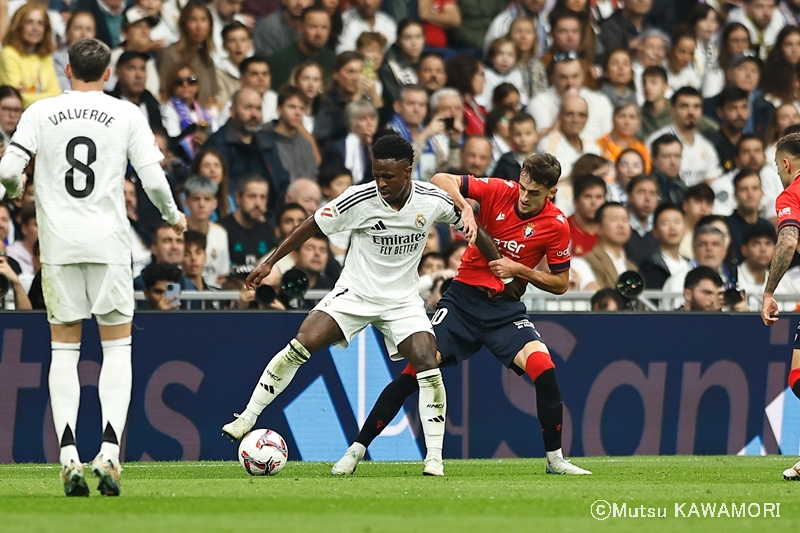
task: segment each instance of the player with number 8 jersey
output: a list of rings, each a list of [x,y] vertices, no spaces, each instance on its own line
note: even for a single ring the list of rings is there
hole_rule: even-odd
[[[177,208],[160,162],[163,158],[148,124],[137,105],[103,94],[103,86],[110,76],[110,49],[97,39],[82,39],[69,46],[69,63],[66,68],[73,89],[59,96],[34,102],[24,113],[0,163],[0,180],[11,198],[19,197],[25,188],[22,172],[35,156],[35,198],[42,267],[42,288],[50,324],[52,356],[48,379],[53,418],[60,445],[61,475],[66,496],[89,496],[75,437],[81,389],[78,374],[82,321],[96,315],[104,357],[98,385],[102,414],[102,445],[92,464],[92,471],[99,479],[98,490],[104,495],[119,496],[120,443],[127,416],[132,382],[131,355],[131,323],[134,310],[130,230],[124,200],[124,179],[129,161],[136,171],[147,194],[177,234],[185,230],[185,217]]]

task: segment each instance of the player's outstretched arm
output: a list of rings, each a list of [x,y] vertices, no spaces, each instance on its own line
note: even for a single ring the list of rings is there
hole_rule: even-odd
[[[6,189],[9,198],[14,199],[19,197],[23,193],[25,185],[25,177],[23,172],[27,165],[29,160],[13,151],[7,150],[2,158],[0,158],[0,182]]]
[[[138,177],[147,196],[160,212],[164,220],[169,224],[173,226],[177,233],[182,233],[181,226],[185,229],[185,219],[182,213],[179,211],[174,199],[167,179],[163,169],[159,163],[153,163],[136,169]]]
[[[440,188],[452,198],[455,206],[461,211],[461,216],[463,224],[463,233],[470,245],[475,244],[478,232],[472,207],[467,201],[461,193],[460,189],[461,185],[461,176],[443,173],[437,173],[431,179],[431,183]]]
[[[266,260],[249,274],[246,281],[246,286],[251,289],[256,289],[260,284],[263,279],[267,277],[276,263],[291,252],[297,249],[310,238],[321,231],[313,215],[299,225],[295,229],[276,249]]]
[[[787,271],[798,245],[798,235],[800,232],[800,228],[793,226],[786,226],[779,231],[777,243],[770,266],[768,277],[763,297],[761,314],[762,320],[766,326],[771,326],[777,322],[779,313],[777,303],[774,299],[773,294],[783,276]]]
[[[489,262],[489,266],[493,273],[498,277],[502,278],[516,277],[521,278],[529,282],[536,287],[547,292],[558,295],[563,294],[567,291],[569,279],[569,269],[558,272],[545,272],[535,270],[506,257]]]

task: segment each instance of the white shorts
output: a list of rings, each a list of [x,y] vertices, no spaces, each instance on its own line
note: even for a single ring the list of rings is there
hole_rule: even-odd
[[[49,323],[54,324],[70,324],[96,316],[99,325],[109,326],[124,324],[132,320],[134,309],[133,284],[131,267],[127,265],[110,265],[95,263],[81,263],[64,265],[42,265],[42,287]]]
[[[422,299],[418,298],[410,302],[397,305],[386,303],[379,304],[367,301],[345,288],[336,287],[330,292],[314,307],[313,311],[320,311],[329,315],[337,324],[344,335],[344,340],[333,344],[338,347],[346,348],[354,337],[368,325],[372,325],[383,334],[388,353],[392,360],[403,359],[398,353],[397,346],[414,333],[427,332],[434,336],[433,329],[426,313]]]

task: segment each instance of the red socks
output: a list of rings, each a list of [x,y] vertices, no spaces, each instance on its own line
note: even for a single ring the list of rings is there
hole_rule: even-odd
[[[530,354],[527,359],[525,367],[525,370],[528,376],[535,382],[538,377],[545,371],[556,367],[552,361],[550,354],[544,352],[538,351]]]

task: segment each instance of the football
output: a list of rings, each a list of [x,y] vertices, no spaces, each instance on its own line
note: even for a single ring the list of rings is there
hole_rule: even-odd
[[[288,451],[284,439],[277,432],[267,429],[256,429],[247,434],[242,440],[239,446],[238,453],[240,463],[247,473],[253,476],[269,476],[278,474],[284,467],[288,458]]]

